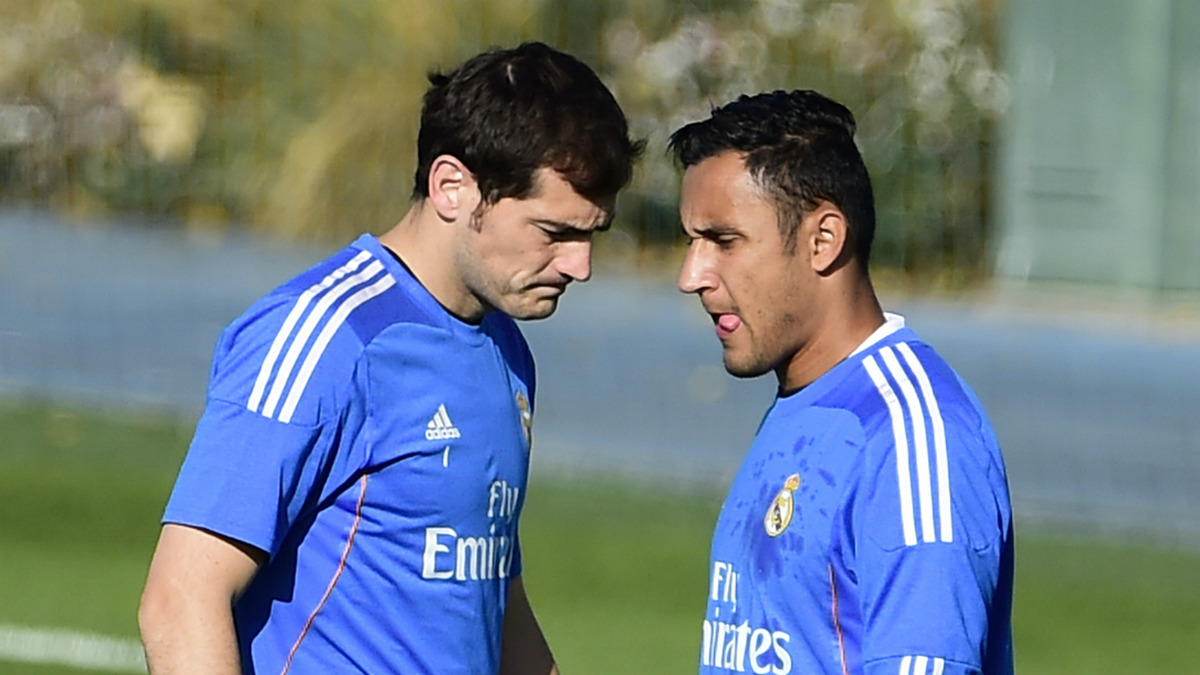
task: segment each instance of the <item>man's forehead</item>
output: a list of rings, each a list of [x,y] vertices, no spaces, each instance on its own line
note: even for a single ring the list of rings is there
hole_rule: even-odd
[[[743,203],[758,202],[771,203],[773,200],[762,184],[746,167],[740,155],[729,153],[724,153],[706,159],[688,168],[684,173],[681,185],[681,199],[686,203],[700,203],[711,205],[723,202]]]
[[[750,177],[751,173],[746,164],[747,153],[733,150],[726,150],[701,159],[695,163],[688,166],[684,172],[684,179],[702,177],[712,177],[719,176],[722,181],[743,176]]]

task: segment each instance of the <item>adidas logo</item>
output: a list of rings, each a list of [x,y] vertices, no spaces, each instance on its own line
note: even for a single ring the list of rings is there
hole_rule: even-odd
[[[441,404],[435,414],[429,422],[424,436],[429,440],[435,440],[456,439],[461,437],[460,431],[454,426],[449,417],[444,404]]]

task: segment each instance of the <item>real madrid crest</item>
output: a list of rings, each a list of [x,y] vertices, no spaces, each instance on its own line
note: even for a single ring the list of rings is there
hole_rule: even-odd
[[[515,397],[520,414],[522,427],[524,434],[527,446],[531,444],[532,422],[532,412],[528,400],[522,391],[517,391]]]
[[[767,510],[764,520],[765,531],[772,537],[778,536],[787,528],[791,521],[794,513],[794,503],[793,492],[800,487],[800,477],[797,472],[787,478],[783,487],[772,501]]]

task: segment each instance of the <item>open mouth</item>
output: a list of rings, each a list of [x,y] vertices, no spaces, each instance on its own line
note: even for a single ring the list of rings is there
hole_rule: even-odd
[[[716,314],[710,314],[713,320],[719,337],[723,337],[733,334],[742,324],[742,320],[738,315],[730,313],[720,313]]]

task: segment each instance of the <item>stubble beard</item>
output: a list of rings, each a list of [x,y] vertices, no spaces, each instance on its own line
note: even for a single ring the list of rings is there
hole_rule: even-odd
[[[764,375],[773,369],[772,364],[766,363],[762,355],[752,351],[740,357],[726,345],[723,352],[723,360],[726,371],[732,376],[743,379],[755,378]]]
[[[524,305],[521,310],[509,314],[512,318],[520,320],[539,320],[548,318],[553,315],[557,308],[557,301],[546,301],[544,304],[540,302],[524,312]]]
[[[497,296],[497,309],[511,317],[518,320],[539,320],[547,318],[554,314],[558,306],[559,297],[545,298],[538,298],[535,294],[537,287],[536,286],[523,290],[514,290],[506,293],[500,289],[492,289]]]

